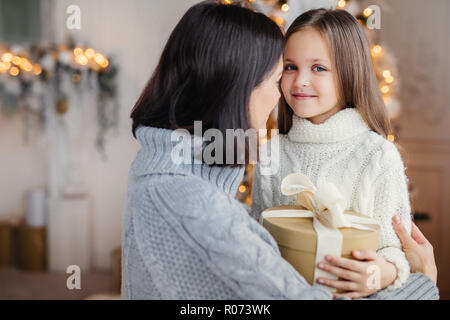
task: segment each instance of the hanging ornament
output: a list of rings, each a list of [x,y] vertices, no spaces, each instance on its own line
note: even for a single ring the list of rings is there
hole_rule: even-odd
[[[69,107],[68,103],[66,98],[63,98],[59,100],[58,101],[55,109],[58,114],[61,115],[65,114],[68,111]]]

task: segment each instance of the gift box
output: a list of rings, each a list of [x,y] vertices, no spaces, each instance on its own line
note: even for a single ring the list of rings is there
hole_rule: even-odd
[[[323,270],[317,268],[317,263],[324,260],[326,253],[347,258],[352,258],[352,251],[358,249],[367,249],[376,251],[379,237],[379,227],[375,221],[358,213],[344,210],[346,205],[345,201],[336,187],[330,184],[321,185],[321,188],[316,188],[307,177],[299,173],[288,175],[283,181],[281,188],[283,194],[290,196],[294,195],[298,197],[295,204],[269,208],[263,212],[261,222],[277,242],[282,257],[286,260],[312,285],[320,285],[315,282],[318,276],[337,279],[337,277]],[[333,288],[324,287],[333,292]]]

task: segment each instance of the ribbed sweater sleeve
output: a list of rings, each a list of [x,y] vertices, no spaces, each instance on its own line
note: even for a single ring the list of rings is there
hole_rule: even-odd
[[[397,279],[386,289],[391,290],[396,289],[405,283],[410,273],[410,267],[403,251],[400,241],[393,228],[392,223],[392,217],[396,214],[400,215],[402,222],[410,234],[411,230],[411,210],[407,185],[407,179],[405,173],[405,169],[397,150],[390,149],[394,156],[389,157],[390,161],[386,168],[377,178],[374,183],[374,219],[377,220],[381,228],[380,236],[377,253],[396,266],[397,270]]]
[[[196,288],[202,282],[205,287],[211,286],[207,273],[212,273],[242,299],[332,299],[331,293],[321,288],[312,287],[298,274],[292,266],[281,257],[275,242],[268,232],[253,219],[237,201],[222,193],[202,186],[201,180],[194,184],[187,180],[185,184],[180,177],[175,177],[172,184],[168,178],[166,183],[148,189],[148,197],[145,201],[143,208],[153,206],[158,208],[158,213],[183,242],[208,269],[203,274],[195,270],[194,265],[190,266],[190,261],[185,261],[184,270],[192,270],[186,279],[197,283]],[[164,277],[169,278],[176,276],[177,269],[170,268],[171,260],[176,261],[181,249],[174,245],[166,244],[168,250],[159,256],[159,263],[164,267]],[[139,226],[136,233],[138,243],[144,243],[152,237],[150,221],[142,215],[135,223]],[[154,261],[147,260],[147,255],[144,255],[145,264],[153,269]],[[179,283],[178,290],[189,287],[186,283]],[[178,201],[168,201],[168,194]],[[161,243],[166,243],[165,239],[160,239]],[[158,234],[163,238],[165,234]]]
[[[258,221],[259,221],[262,212],[266,209],[274,206],[273,196],[272,189],[272,180],[270,175],[262,175],[261,172],[260,165],[256,164],[254,169],[252,191],[252,203],[250,213],[251,216]]]

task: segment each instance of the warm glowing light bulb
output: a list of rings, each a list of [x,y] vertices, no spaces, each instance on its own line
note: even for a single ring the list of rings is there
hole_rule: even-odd
[[[7,52],[3,54],[2,57],[2,61],[6,63],[7,62],[11,62],[13,58],[13,55],[11,53]]]
[[[287,12],[289,9],[289,5],[286,3],[281,6],[281,10],[284,12]]]
[[[42,68],[39,64],[35,64],[33,67],[33,72],[36,76],[37,75],[41,74],[42,70]]]
[[[277,17],[273,17],[272,20],[277,23],[278,26],[283,26],[284,23],[284,19],[282,17],[276,16]]]
[[[81,55],[77,55],[75,59],[75,61],[81,65],[86,65],[88,62],[88,58],[82,54]]]
[[[338,7],[338,8],[342,9],[345,8],[346,4],[346,1],[344,0],[340,0],[337,5]]]
[[[383,76],[383,77],[387,78],[391,76],[391,72],[388,70],[384,70],[382,74]]]
[[[386,83],[390,84],[391,83],[394,81],[394,77],[390,76],[385,79]]]
[[[363,14],[365,17],[369,17],[373,12],[370,8],[366,8],[363,12]]]
[[[395,140],[395,139],[394,135],[388,135],[387,138],[389,141],[394,142]]]
[[[383,48],[379,45],[375,45],[372,49],[372,53],[375,55],[379,55],[381,53],[382,49]]]
[[[82,49],[77,47],[77,48],[74,49],[73,52],[75,56],[81,55],[83,54],[83,50]]]
[[[28,72],[32,71],[32,67],[33,68],[31,63],[28,61],[23,65],[23,69]]]
[[[222,0],[222,3],[227,5],[232,4],[233,1],[231,0]]]
[[[94,58],[96,51],[91,48],[87,48],[89,49],[86,49],[84,53],[87,58],[90,59]]]
[[[16,65],[19,65],[21,62],[21,58],[18,56],[14,56],[12,59],[12,63]]]
[[[242,185],[240,185],[239,188],[239,192],[244,193],[246,190],[247,189],[246,186]]]
[[[381,92],[385,94],[389,92],[390,90],[389,86],[385,85],[384,84],[381,88]]]
[[[9,72],[11,74],[9,75],[16,76],[19,74],[19,69],[16,67],[12,67]]]
[[[97,64],[102,65],[104,63],[105,59],[105,58],[102,54],[98,53],[96,54],[94,59]]]
[[[109,65],[109,61],[105,58],[101,64],[99,65],[103,68],[105,68]]]

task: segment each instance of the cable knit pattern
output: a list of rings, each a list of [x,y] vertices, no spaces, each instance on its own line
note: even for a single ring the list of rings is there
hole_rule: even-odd
[[[381,228],[379,245],[377,252],[387,260],[395,265],[398,271],[397,278],[386,290],[393,290],[405,283],[410,273],[410,268],[391,223],[391,217],[398,212],[409,233],[411,229],[411,214],[405,169],[400,155],[395,145],[371,130],[355,108],[346,108],[331,117],[323,123],[316,125],[307,120],[294,115],[292,127],[288,134],[277,136],[280,148],[279,170],[277,174],[269,175],[261,175],[261,168],[257,164],[254,179],[251,215],[257,219],[264,209],[275,206],[294,203],[296,198],[283,196],[280,189],[281,179],[293,172],[300,172],[306,175],[318,186],[327,181],[336,185],[347,200],[347,210],[354,210],[377,220]],[[270,149],[272,141],[263,146]]]
[[[238,186],[243,177],[243,168],[211,167],[205,164],[175,164],[170,158],[175,143],[171,142],[171,130],[141,127],[137,131],[137,137],[142,146],[131,166],[123,219],[122,266],[122,299],[331,299],[331,294],[326,290],[308,284],[280,254],[277,244],[270,234],[251,217],[235,197]],[[372,299],[409,299],[414,296],[423,299],[437,299],[438,290],[426,275],[420,274],[408,281],[412,285],[406,289],[401,288],[393,292],[383,291]]]

